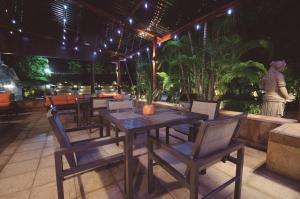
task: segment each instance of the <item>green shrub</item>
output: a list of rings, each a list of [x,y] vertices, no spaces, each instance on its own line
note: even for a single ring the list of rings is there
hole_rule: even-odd
[[[223,109],[232,111],[236,111],[241,112],[255,114],[260,114],[262,109],[262,104],[256,101],[251,101],[233,100],[224,100],[223,102],[222,100],[222,105]]]

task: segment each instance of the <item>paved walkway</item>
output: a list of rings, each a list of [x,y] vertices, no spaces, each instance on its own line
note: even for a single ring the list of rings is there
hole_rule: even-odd
[[[37,112],[24,119],[24,125],[13,141],[3,149],[0,155],[0,160],[4,162],[0,174],[0,199],[53,199],[57,198],[55,177],[54,160],[53,154],[56,142],[49,127],[45,112]],[[270,172],[265,169],[266,153],[249,148],[246,148],[245,162],[243,179],[242,198],[249,199],[300,199],[300,183],[295,182]],[[95,198],[104,199],[108,198],[113,199],[124,198],[123,164],[120,163],[106,168],[85,173],[66,180],[64,184],[65,198],[70,199],[91,199]],[[136,148],[133,155],[137,156],[135,177],[134,180],[136,198],[144,198],[182,199],[189,198],[189,194],[188,190],[182,187],[178,182],[159,166],[155,166],[156,186],[156,192],[152,195],[147,195],[146,162],[147,159],[145,145],[145,137],[142,135],[135,140],[136,144]],[[219,163],[208,169],[206,175],[200,176],[199,195],[203,195],[209,192],[213,188],[230,178],[234,174],[235,170],[233,164],[229,163]],[[85,138],[97,136],[96,132],[90,135],[88,132],[82,131],[69,135],[73,141]],[[219,193],[216,198],[225,199],[233,198],[233,185]],[[71,120],[67,120],[68,126],[72,125]]]

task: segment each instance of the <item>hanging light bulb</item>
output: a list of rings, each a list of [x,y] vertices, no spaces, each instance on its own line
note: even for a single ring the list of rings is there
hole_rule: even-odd
[[[140,56],[140,52],[137,52],[137,55]]]
[[[64,9],[67,10],[67,5],[64,5]]]
[[[64,47],[66,43],[63,41],[62,44]]]
[[[230,15],[232,14],[233,10],[231,8],[227,10],[227,14]]]
[[[63,29],[63,32],[66,33],[66,29]]]
[[[106,48],[107,48],[107,44],[102,45]]]
[[[16,24],[16,20],[14,19],[13,18],[11,22],[13,23],[11,24]]]
[[[9,31],[9,32],[12,36],[14,33],[13,31]]]
[[[130,24],[133,24],[133,20],[134,19],[130,18],[128,20]]]
[[[199,25],[201,24],[197,24],[195,27],[196,30],[199,30],[201,26]]]
[[[8,13],[8,9],[5,9],[5,13]]]
[[[64,23],[67,23],[65,22],[67,21],[65,17],[63,20]]]
[[[63,39],[66,40],[66,36],[64,35],[63,34]]]
[[[22,30],[20,27],[18,30],[21,34]]]
[[[118,29],[117,32],[120,36],[121,33],[121,30]]]
[[[109,40],[112,44],[113,40],[111,37]]]
[[[148,3],[146,1],[144,4],[145,9],[148,9]]]
[[[75,51],[78,51],[79,49],[76,45],[74,48]]]
[[[101,54],[102,50],[101,49],[98,50]]]

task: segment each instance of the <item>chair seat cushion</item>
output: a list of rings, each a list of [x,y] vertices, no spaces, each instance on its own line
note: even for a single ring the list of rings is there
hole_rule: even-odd
[[[167,152],[166,150],[162,149],[157,149],[159,150],[155,150],[154,153],[167,162],[175,169],[183,175],[185,175],[186,168],[187,168],[186,164],[179,160],[174,156]],[[182,153],[190,157],[192,156],[192,149],[193,143],[191,142],[183,142],[185,143],[180,143],[172,145],[172,149],[173,148]]]
[[[186,135],[189,135],[190,133],[190,128],[191,128],[194,126],[190,124],[180,124],[182,125],[177,125],[170,127],[172,128],[176,131]]]
[[[84,151],[77,152],[76,155],[77,160],[77,164],[80,165],[86,164],[94,161],[103,159],[111,157],[111,156],[120,155],[120,158],[121,160],[124,155],[123,150],[115,144],[111,144],[107,145],[94,148],[89,149]],[[101,140],[99,139],[98,139],[94,141]],[[103,138],[100,139],[103,140]]]

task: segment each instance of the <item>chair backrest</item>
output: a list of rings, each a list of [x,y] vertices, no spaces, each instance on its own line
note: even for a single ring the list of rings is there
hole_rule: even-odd
[[[203,157],[211,154],[217,151],[219,151],[228,147],[232,139],[237,132],[239,128],[239,123],[244,114],[240,114],[240,115],[223,119],[211,121],[203,122],[202,123],[200,127],[197,135],[195,144],[193,146],[193,157],[196,158]]]
[[[218,114],[219,110],[219,105],[221,104],[217,101],[193,101],[192,107],[191,108],[191,112],[206,114],[208,115],[210,121],[216,118]]]
[[[124,99],[120,100],[108,100],[108,110],[112,110],[125,109],[130,109],[134,108],[133,101],[134,100],[127,99]]]
[[[72,146],[68,136],[66,134],[65,130],[61,121],[59,115],[55,109],[50,109],[47,114],[48,119],[51,126],[54,134],[61,148],[68,148]],[[76,165],[75,161],[74,154],[68,154],[67,153],[66,158],[68,162],[71,167]]]

